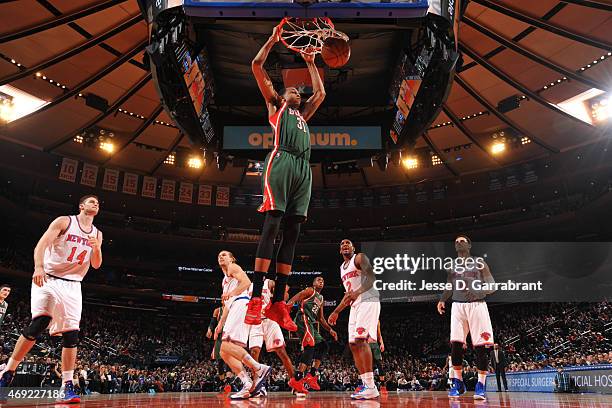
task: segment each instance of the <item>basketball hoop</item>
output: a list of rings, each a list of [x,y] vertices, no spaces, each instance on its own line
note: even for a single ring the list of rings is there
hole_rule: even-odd
[[[310,55],[315,55],[321,52],[325,40],[332,37],[342,39],[347,42],[349,38],[346,34],[335,29],[334,25],[330,19],[326,17],[308,18],[303,18],[285,17],[278,26],[280,30],[280,39],[286,47],[295,52]]]

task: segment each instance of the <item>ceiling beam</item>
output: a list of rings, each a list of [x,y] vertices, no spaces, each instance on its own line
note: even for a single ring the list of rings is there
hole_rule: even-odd
[[[492,153],[481,144],[472,133],[447,106],[445,102],[442,105],[442,109],[444,112],[458,129],[474,144],[482,150],[493,162],[499,166],[501,165],[497,159],[492,155]]]
[[[444,165],[454,176],[459,177],[460,173],[457,171],[451,166],[450,165],[446,159],[445,155],[443,155],[441,151],[437,148],[431,139],[427,131],[425,131],[422,136],[425,141],[430,148],[442,161]]]
[[[575,122],[589,127],[593,127],[593,125],[585,123],[580,119],[563,110],[556,105],[549,102],[540,95],[532,91],[512,78],[510,76],[493,65],[480,56],[470,48],[465,45],[464,43],[460,42],[459,47],[461,51],[465,53],[480,65],[508,84],[542,105],[552,111],[562,116]]]
[[[79,19],[93,14],[127,1],[128,0],[106,0],[96,4],[68,13],[56,18],[8,33],[0,35],[0,43],[4,43],[35,34],[62,25],[67,24]]]
[[[114,112],[124,103],[135,94],[151,80],[152,75],[149,73],[142,78],[125,93],[111,106],[104,112],[98,115],[80,128],[82,130],[90,128]],[[71,131],[59,140],[44,148],[44,151],[52,151],[72,139],[77,132]]]
[[[39,71],[68,59],[102,42],[141,21],[142,21],[142,15],[137,15],[106,32],[93,37],[80,45],[33,66],[24,70],[5,77],[0,79],[0,86],[34,74]]]
[[[596,0],[562,0],[563,3],[568,3],[577,5],[587,7],[593,8],[606,11],[612,11],[612,4],[605,4]]]
[[[480,25],[469,17],[466,16],[462,18],[462,22],[501,44],[505,47],[510,49],[531,60],[550,69],[555,71],[564,76],[572,79],[592,88],[603,89],[607,89],[606,85],[596,80],[578,74],[573,71],[564,68],[539,55],[536,54],[524,48],[515,42],[507,39],[496,33]]]
[[[560,152],[559,148],[553,146],[545,142],[512,120],[502,113],[482,96],[466,82],[462,79],[460,75],[455,75],[455,82],[458,84],[478,102],[497,117],[501,121],[519,133],[527,137],[535,143],[553,153],[558,153]]]
[[[131,137],[116,150],[112,155],[101,163],[101,165],[105,165],[120,153],[126,148],[134,141],[152,124],[162,111],[164,106],[158,105],[155,109],[145,121],[139,126]]]
[[[470,0],[474,2],[503,14],[507,15],[519,21],[564,37],[578,42],[608,51],[612,51],[612,44],[606,41],[595,39],[557,26],[538,18],[527,16],[513,9],[492,0]]]
[[[178,134],[169,148],[165,150],[162,157],[158,160],[153,168],[147,173],[150,175],[154,175],[166,159],[169,154],[176,149],[176,148],[180,143],[185,135],[181,132],[178,132]],[[205,163],[204,166],[206,165]]]
[[[120,58],[116,60],[95,74],[89,77],[85,80],[42,107],[39,109],[12,122],[8,126],[13,126],[23,120],[51,108],[64,101],[72,97],[76,96],[82,91],[122,65],[144,49],[147,44],[147,41],[141,43]]]

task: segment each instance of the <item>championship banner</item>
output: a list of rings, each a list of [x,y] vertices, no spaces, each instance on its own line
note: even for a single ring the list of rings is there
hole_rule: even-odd
[[[75,182],[78,165],[78,161],[73,159],[67,158],[63,158],[61,168],[60,167],[59,179],[64,181]]]
[[[104,190],[117,191],[119,175],[119,171],[118,171],[114,169],[105,169],[105,173],[104,175],[102,187]]]
[[[310,131],[310,140],[312,149],[331,150],[378,150],[382,148],[381,133],[381,128],[377,126],[311,126]],[[274,135],[271,128],[267,126],[224,126],[223,148],[229,150],[272,149],[274,142]]]
[[[175,197],[175,190],[176,184],[174,180],[170,180],[164,179],[162,181],[161,197],[159,197],[163,200],[174,201]]]
[[[216,201],[215,199],[216,206],[221,207],[229,207],[229,203],[230,193],[229,187],[219,186],[217,187],[216,196]]]
[[[88,163],[84,163],[81,177],[80,184],[85,185],[90,187],[94,187],[96,186],[98,171],[98,166]]]
[[[178,201],[182,203],[186,203],[190,204],[192,203],[193,193],[193,183],[181,182],[180,184],[179,193],[179,197]]]
[[[123,186],[123,193],[124,193],[132,195],[136,195],[137,193],[138,181],[139,177],[137,174],[131,173],[124,173]]]
[[[142,193],[140,194],[144,197],[151,198],[156,198],[157,179],[155,177],[145,176],[143,178]]]
[[[198,198],[198,205],[212,206],[212,186],[208,185],[199,185]]]

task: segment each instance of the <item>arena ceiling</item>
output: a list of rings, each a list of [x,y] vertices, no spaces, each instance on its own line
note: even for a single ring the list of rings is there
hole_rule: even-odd
[[[610,128],[598,123],[587,123],[562,110],[557,104],[593,89],[609,92],[612,87],[612,3],[607,0],[471,0],[460,26],[460,49],[463,54],[463,64],[456,75],[449,97],[432,126],[417,142],[416,149],[428,149],[444,160],[443,164],[408,169],[392,165],[384,172],[375,166],[354,174],[324,176],[319,165],[313,167],[314,185],[332,187],[368,185],[385,185],[445,178],[517,164],[595,142],[610,136]],[[190,148],[188,138],[180,134],[163,109],[143,56],[149,32],[136,0],[73,1],[69,0],[21,0],[0,3],[0,85],[8,85],[48,102],[43,108],[0,127],[0,139],[60,155],[68,156],[110,167],[146,174],[233,185],[259,184],[259,178],[245,176],[245,169],[229,166],[222,173],[213,164],[197,170],[162,163],[178,147]],[[82,130],[94,126],[115,133],[113,154],[72,141]],[[513,147],[507,142],[505,151],[496,155],[490,150],[496,136],[501,137],[501,131],[507,137],[531,142]],[[104,112],[86,105],[85,96],[91,93],[106,99],[110,107]],[[511,97],[518,97],[521,106],[503,113],[498,108],[499,102]],[[228,64],[234,64],[231,58],[245,59],[228,46]],[[364,63],[359,50],[354,50],[353,61]],[[236,64],[234,71],[245,70],[245,64]],[[363,57],[373,50],[363,49]]]

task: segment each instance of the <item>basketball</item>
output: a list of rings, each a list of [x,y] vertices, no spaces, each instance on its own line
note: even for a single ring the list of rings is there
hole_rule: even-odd
[[[330,37],[324,41],[324,46],[323,44],[321,55],[325,63],[331,68],[339,68],[345,65],[349,61],[351,51],[348,42],[339,38]]]

